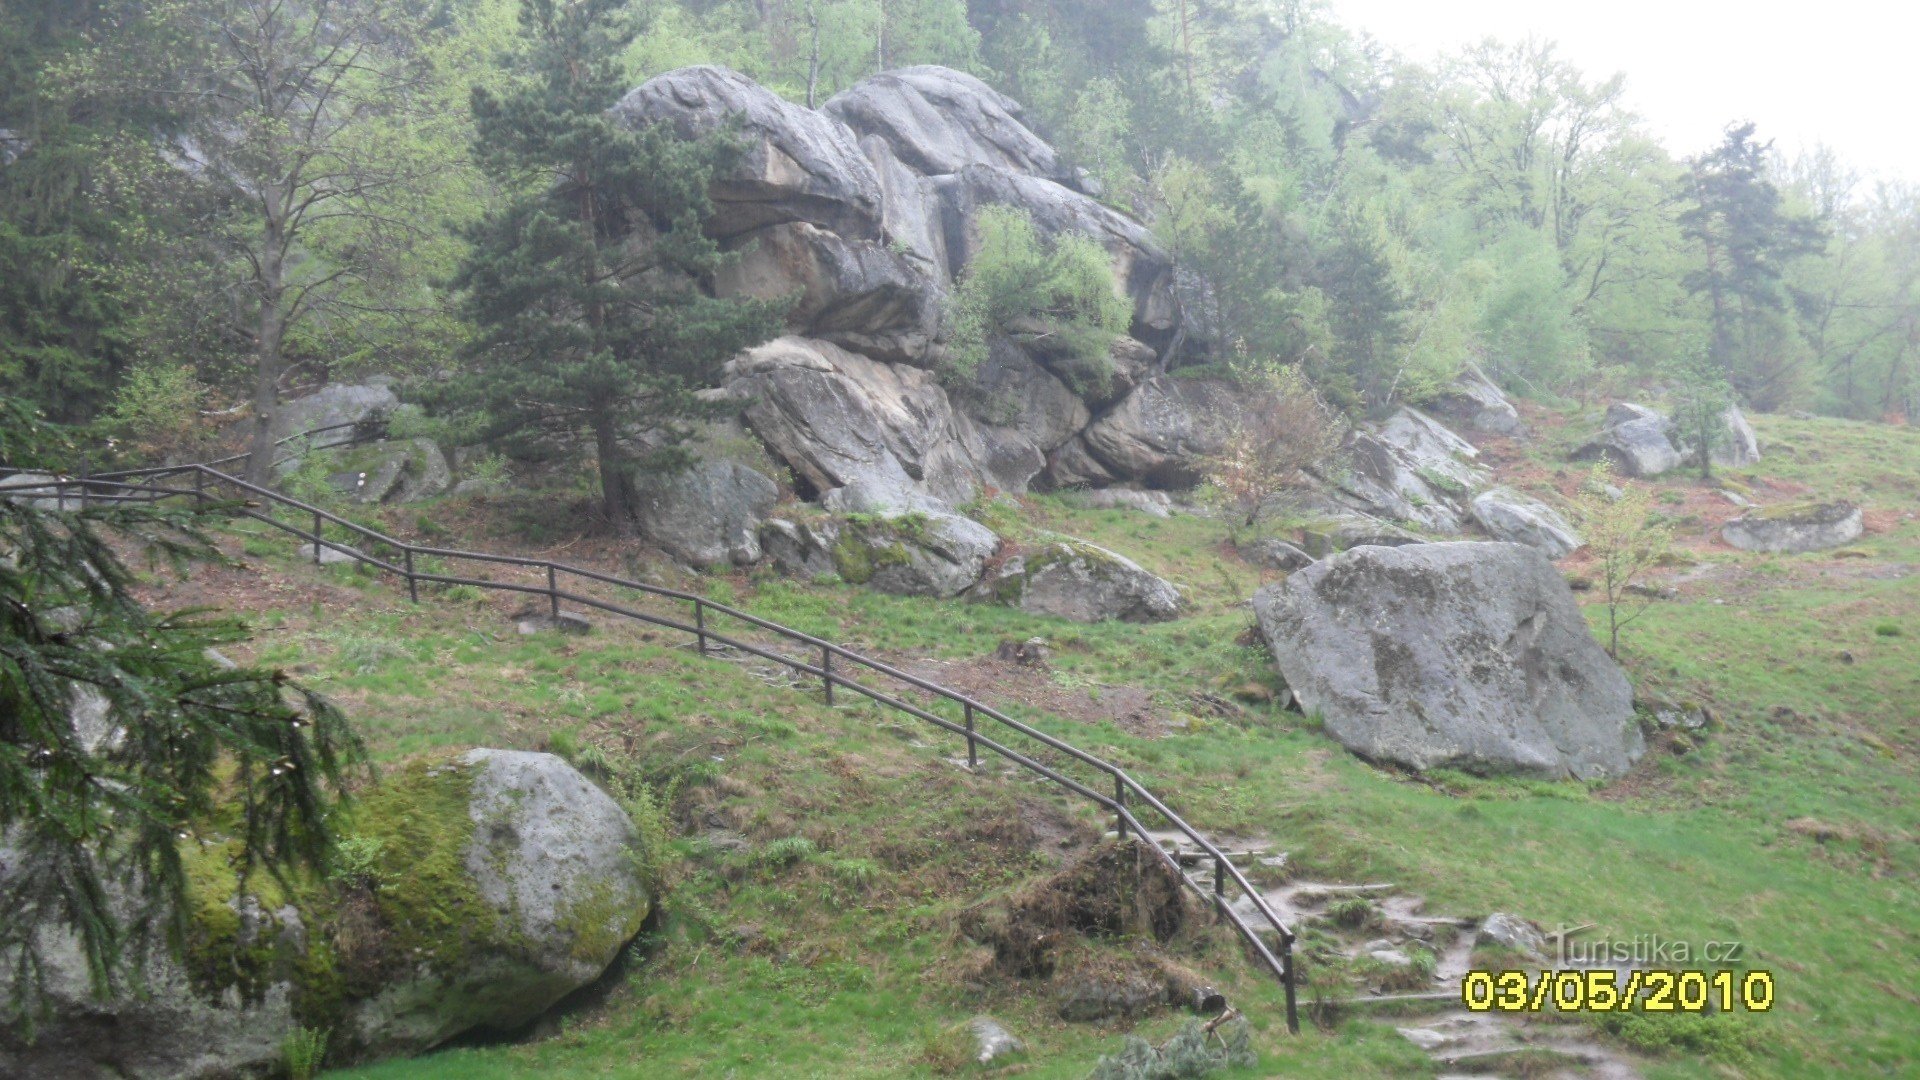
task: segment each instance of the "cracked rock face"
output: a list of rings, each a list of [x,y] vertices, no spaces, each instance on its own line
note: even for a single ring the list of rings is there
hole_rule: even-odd
[[[1584,780],[1619,775],[1645,751],[1627,679],[1594,639],[1565,583],[1539,551],[1513,544],[1462,542],[1354,549],[1307,567],[1254,595],[1255,612],[1280,669],[1307,712],[1320,714],[1327,732],[1362,757],[1423,770],[1441,766]]]

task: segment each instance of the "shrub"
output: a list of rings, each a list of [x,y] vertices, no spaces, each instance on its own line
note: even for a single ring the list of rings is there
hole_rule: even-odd
[[[1245,425],[1230,434],[1221,452],[1206,463],[1209,498],[1231,510],[1237,529],[1255,527],[1276,496],[1299,479],[1304,470],[1324,464],[1335,455],[1342,437],[1342,427],[1335,412],[1318,395],[1297,366],[1270,364],[1242,367],[1236,377],[1272,406],[1249,411]]]
[[[198,381],[191,367],[150,364],[133,369],[116,393],[102,424],[114,438],[125,440],[128,448],[138,455],[152,458],[189,457],[203,448],[208,431],[201,414],[209,389]]]
[[[1900,625],[1890,622],[1884,622],[1874,626],[1874,632],[1877,636],[1886,637],[1898,637],[1903,635],[1903,629]]]
[[[1093,239],[1075,234],[1045,240],[1024,212],[1009,207],[986,207],[977,217],[978,245],[949,300],[944,316],[949,334],[945,374],[969,379],[987,357],[990,339],[1020,317],[1037,317],[1051,325],[1056,346],[1093,375],[1074,380],[1091,384],[1072,387],[1081,394],[1102,390],[1112,374],[1109,350],[1115,337],[1124,333],[1131,322],[1132,306],[1115,283],[1108,254]]]
[[[1129,1035],[1121,1054],[1111,1057],[1103,1056],[1087,1080],[1172,1080],[1203,1076],[1215,1071],[1236,1067],[1250,1067],[1258,1064],[1258,1056],[1251,1050],[1248,1026],[1244,1018],[1237,1017],[1220,1028],[1220,1046],[1210,1046],[1208,1033],[1198,1020],[1189,1019],[1174,1036],[1158,1049],[1139,1036]]]

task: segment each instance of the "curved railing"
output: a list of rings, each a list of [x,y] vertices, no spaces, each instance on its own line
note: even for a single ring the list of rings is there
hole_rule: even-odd
[[[1119,837],[1131,831],[1236,930],[1260,964],[1284,984],[1288,1030],[1298,1032],[1293,946],[1295,934],[1226,854],[1123,769],[971,697],[823,639],[694,594],[552,561],[409,544],[301,501],[249,483],[214,467],[246,458],[245,453],[216,462],[105,473],[4,490],[13,497],[52,487],[61,500],[117,502],[189,498],[204,506],[226,501],[221,491],[231,491],[237,513],[293,535],[312,547],[316,563],[328,549],[406,580],[411,600],[419,602],[419,583],[463,585],[546,597],[556,619],[563,601],[693,635],[703,656],[717,643],[820,679],[829,706],[837,687],[911,715],[966,739],[969,768],[976,767],[982,747],[1099,805],[1114,815]],[[1145,805],[1213,863],[1211,889],[1192,877],[1152,838],[1132,808]],[[1096,789],[982,732],[982,718],[1098,772],[1111,784],[1111,793]],[[689,621],[645,611],[562,586],[563,578],[592,582],[689,605]],[[544,573],[544,585],[440,573],[419,566],[420,559],[454,560],[507,566]],[[960,707],[959,722],[849,677],[848,671],[870,672]],[[709,623],[709,615],[722,615],[803,647],[809,658],[804,660],[716,630]],[[365,548],[385,547],[385,558],[325,536],[328,525],[349,533]],[[1246,897],[1262,928],[1256,929],[1234,905],[1230,889]],[[274,516],[274,507],[289,508],[303,518],[301,525]],[[285,442],[355,425],[339,425],[292,437]],[[191,486],[168,486],[166,481],[191,477]],[[1263,931],[1274,935],[1280,955],[1265,942]],[[362,441],[367,435],[363,434],[330,446]]]

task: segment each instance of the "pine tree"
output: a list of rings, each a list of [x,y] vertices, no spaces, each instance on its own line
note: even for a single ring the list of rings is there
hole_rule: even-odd
[[[225,665],[208,650],[246,637],[239,622],[194,612],[153,613],[133,595],[134,575],[116,553],[116,544],[180,558],[219,556],[193,526],[192,512],[131,503],[60,512],[19,495],[0,499],[0,833],[7,849],[0,893],[0,959],[12,991],[0,1009],[10,1027],[41,985],[42,928],[72,929],[97,993],[110,993],[164,944],[176,958],[185,950],[187,880],[180,850],[228,807],[241,808],[221,830],[240,843],[240,874],[323,867],[330,849],[329,817],[342,779],[361,757],[360,745],[343,717],[321,697],[292,685],[280,671]],[[0,396],[0,461],[29,465],[73,459],[74,441],[44,425],[27,406]]]
[[[436,394],[439,401],[482,420],[482,435],[590,436],[597,460],[604,512],[616,529],[628,527],[634,472],[683,464],[684,422],[707,413],[695,392],[713,384],[725,359],[779,331],[779,307],[776,303],[717,299],[702,293],[698,283],[726,258],[701,228],[711,212],[708,181],[734,151],[724,138],[687,142],[662,125],[631,131],[608,112],[625,88],[621,56],[638,31],[624,0],[524,0],[520,12],[523,47],[513,66],[533,76],[501,93],[475,88],[476,158],[489,175],[514,195],[473,229],[471,251],[454,282],[477,334],[462,371]],[[630,439],[644,429],[652,450],[636,454]]]
[[[1789,299],[1783,284],[1784,267],[1794,259],[1821,250],[1826,237],[1816,221],[1790,212],[1767,174],[1766,156],[1771,144],[1754,141],[1754,124],[1730,126],[1721,145],[1694,160],[1688,180],[1691,205],[1677,217],[1686,237],[1698,247],[1704,264],[1684,278],[1685,288],[1709,302],[1710,355],[1744,397],[1764,405],[1773,404],[1781,388],[1749,361],[1759,339],[1777,337]]]

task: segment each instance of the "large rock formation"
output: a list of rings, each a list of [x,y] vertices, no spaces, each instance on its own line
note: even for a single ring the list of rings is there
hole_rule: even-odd
[[[1564,581],[1545,558],[1530,548],[1504,543],[1456,542],[1391,548],[1361,547],[1309,566],[1254,596],[1255,613],[1282,673],[1307,712],[1320,714],[1328,733],[1362,756],[1421,769],[1443,766],[1583,779],[1619,775],[1645,750],[1626,678],[1595,641]]]
[[[1260,406],[1243,387],[1221,380],[1159,376],[1146,381],[1082,432],[1085,449],[1113,476],[1137,480],[1159,487],[1188,487],[1202,479],[1207,458],[1223,451],[1230,435],[1246,423],[1246,411]]]
[[[1509,437],[1522,437],[1526,432],[1525,425],[1511,401],[1476,365],[1470,363],[1438,396],[1426,403],[1428,410],[1441,419],[1462,429]]]
[[[94,999],[76,937],[57,925],[39,928],[50,1011],[29,1041],[18,1028],[0,1028],[0,1076],[49,1077],[209,1078],[273,1073],[280,1065],[281,1043],[298,1025],[331,1029],[330,1054],[335,1062],[420,1052],[474,1028],[512,1031],[601,974],[652,909],[640,869],[641,841],[620,806],[560,759],[544,754],[477,749],[451,761],[417,761],[368,790],[341,825],[356,855],[325,883],[300,882],[291,896],[240,891],[233,869],[237,844],[208,829],[183,853],[194,889],[185,964],[156,951],[149,956],[146,993]],[[20,872],[25,853],[0,848],[0,879]],[[14,967],[0,967],[0,991],[10,990]]]

